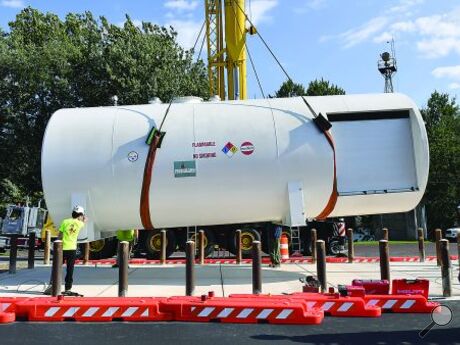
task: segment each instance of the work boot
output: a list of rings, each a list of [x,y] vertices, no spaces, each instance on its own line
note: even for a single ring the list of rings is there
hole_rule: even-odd
[[[113,263],[112,268],[117,268],[120,266],[118,264],[114,264]]]
[[[44,295],[52,295],[52,285],[49,285],[43,292]]]

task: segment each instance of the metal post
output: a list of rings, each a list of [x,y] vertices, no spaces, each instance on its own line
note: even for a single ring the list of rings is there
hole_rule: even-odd
[[[235,237],[236,235],[236,262],[237,264],[241,264],[242,258],[241,238],[241,231],[239,228],[236,232]]]
[[[166,230],[161,230],[161,247],[160,258],[160,262],[163,266],[166,262],[166,255],[167,241]]]
[[[388,241],[389,239],[389,232],[388,228],[384,228],[382,229],[383,235],[383,240],[384,240]]]
[[[85,242],[84,245],[83,262],[84,265],[88,265],[89,264],[90,248],[90,244],[89,242]]]
[[[419,252],[420,262],[425,262],[425,253],[424,236],[424,232],[423,228],[419,228],[418,231],[418,244]]]
[[[118,297],[126,297],[128,289],[128,273],[129,251],[129,242],[123,241],[118,243],[118,249],[119,281],[118,292]]]
[[[262,276],[261,261],[262,263],[261,256],[261,245],[260,241],[253,241],[252,248],[252,276],[253,294],[261,294],[262,292]]]
[[[51,239],[51,234],[49,230],[45,230],[45,238],[44,257],[44,263],[45,265],[49,265],[50,263],[50,257]]]
[[[316,262],[317,254],[316,244],[317,238],[317,230],[315,229],[311,229],[311,250],[312,262],[313,264]]]
[[[436,229],[435,232],[435,239],[437,263],[438,266],[441,266],[440,249],[440,242],[442,239],[442,230],[440,229]]]
[[[195,254],[195,243],[192,241],[187,241],[186,246],[186,296],[191,296],[194,294],[195,286],[194,262]]]
[[[458,232],[457,235],[457,249],[458,259],[459,271],[460,269],[460,232]],[[459,274],[459,281],[460,279],[460,272]]]
[[[449,245],[449,241],[445,239],[440,241],[440,247],[441,269],[442,282],[443,294],[444,297],[451,297],[452,293],[451,277],[450,273],[451,267],[450,268]]]
[[[200,265],[204,265],[205,251],[205,234],[204,230],[199,230],[199,263]]]
[[[9,264],[9,274],[15,274],[17,269],[17,249],[18,251],[17,244],[18,239],[17,235],[14,235],[10,237],[10,245]]]
[[[389,250],[388,241],[386,240],[379,240],[380,265],[381,279],[390,281],[390,274],[389,255]]]
[[[62,275],[63,253],[63,248],[61,240],[56,240],[53,244],[53,251],[52,274],[52,296],[57,296],[61,294],[62,284]]]
[[[317,276],[319,281],[321,285],[321,292],[324,293],[327,291],[327,287],[326,266],[326,257],[325,242],[322,240],[317,240],[316,242],[317,258]]]
[[[35,244],[36,236],[35,232],[31,232],[29,235],[28,242],[28,269],[34,269],[35,257]]]
[[[348,247],[348,261],[349,263],[353,263],[354,257],[354,249],[353,234],[353,230],[354,229],[350,228],[348,229],[347,229]]]

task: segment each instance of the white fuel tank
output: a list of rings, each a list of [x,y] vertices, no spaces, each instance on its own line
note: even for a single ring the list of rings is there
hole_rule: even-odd
[[[335,165],[337,180],[338,199],[330,216],[341,216],[401,212],[412,209],[419,203],[426,186],[429,166],[428,143],[423,121],[415,103],[403,94],[369,94],[319,97],[305,97],[314,112],[323,114],[333,124],[330,132],[335,143],[336,164],[330,143],[312,120],[314,116],[301,98],[230,101],[173,103],[165,120],[167,104],[67,109],[58,110],[50,120],[45,134],[42,151],[42,180],[47,206],[56,223],[69,216],[73,205],[80,204],[86,208],[90,220],[85,235],[91,240],[100,238],[102,232],[125,228],[142,228],[140,213],[140,199],[146,160],[149,149],[146,139],[151,129],[164,121],[162,131],[166,132],[161,146],[156,153],[150,190],[150,214],[154,228],[167,228],[183,226],[227,224],[266,221],[279,221],[291,225],[305,224],[305,218],[315,218],[327,206],[333,187]]]

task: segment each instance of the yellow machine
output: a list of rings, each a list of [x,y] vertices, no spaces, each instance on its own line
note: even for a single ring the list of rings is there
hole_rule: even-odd
[[[56,228],[52,219],[50,215],[48,214],[46,221],[41,231],[41,238],[44,242],[46,238],[46,233],[47,229],[49,232],[50,230],[51,238],[55,238],[58,237],[59,233],[58,229]]]
[[[247,91],[246,80],[247,76],[246,63],[246,33],[254,34],[256,32],[254,27],[246,28],[245,0],[205,0],[206,27],[208,58],[208,70],[210,90],[211,95],[217,95],[222,99],[227,99],[231,100],[247,98]],[[225,88],[225,77],[227,78],[227,91]],[[225,76],[225,68],[227,72]]]

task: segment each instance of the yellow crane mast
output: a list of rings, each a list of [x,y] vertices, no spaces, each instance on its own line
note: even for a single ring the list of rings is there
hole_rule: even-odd
[[[247,91],[246,80],[247,76],[246,63],[246,34],[248,30],[246,29],[245,0],[205,0],[206,29],[208,57],[208,69],[210,89],[211,95],[218,95],[222,99],[228,99],[230,100],[247,98]],[[227,72],[227,91],[225,88],[225,68]],[[251,28],[251,33],[256,31]]]

